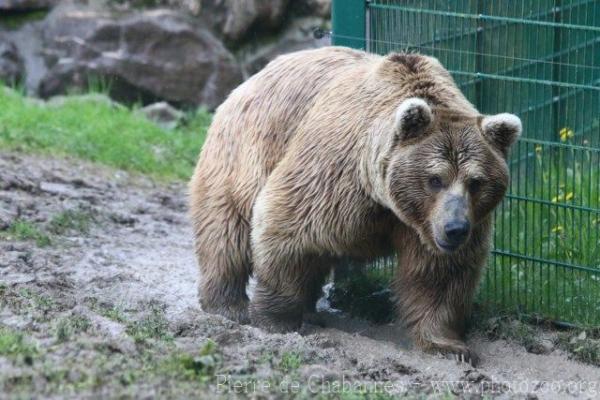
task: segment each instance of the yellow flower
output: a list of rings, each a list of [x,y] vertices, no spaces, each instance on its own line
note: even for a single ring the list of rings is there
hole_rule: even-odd
[[[566,201],[570,201],[574,199],[574,193],[572,192],[570,192],[566,194],[565,199]]]
[[[563,232],[564,228],[560,225],[558,225],[552,228],[552,233],[559,233]]]
[[[574,136],[575,135],[573,130],[567,127],[563,127],[559,132],[560,139],[562,142],[566,142],[568,140],[573,138]]]
[[[552,203],[556,203],[564,200],[564,196],[561,194],[559,195],[558,195],[552,198]]]

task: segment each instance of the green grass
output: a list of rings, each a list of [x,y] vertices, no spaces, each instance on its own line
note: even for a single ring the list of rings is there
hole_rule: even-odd
[[[41,293],[38,293],[28,288],[18,285],[14,286],[0,286],[0,309],[6,307],[18,315],[28,315],[38,323],[45,323],[51,318],[51,314],[61,309],[61,306],[51,298]]]
[[[150,339],[156,339],[168,341],[172,340],[173,338],[168,329],[168,322],[165,317],[163,309],[155,306],[151,306],[149,312],[140,319],[132,322],[128,324],[126,331],[137,343],[142,343]]]
[[[2,27],[6,28],[10,30],[15,30],[19,28],[23,25],[30,22],[38,21],[46,17],[49,12],[41,10],[43,11],[36,11],[24,12],[16,14],[11,14],[0,16],[0,28]]]
[[[210,114],[202,110],[189,114],[184,123],[173,131],[165,131],[135,111],[87,96],[72,96],[54,105],[31,101],[16,91],[0,86],[0,148],[42,152],[69,155],[123,169],[152,175],[156,177],[187,179],[191,174],[211,119]]]
[[[570,357],[581,362],[593,365],[600,367],[600,339],[589,338],[584,334],[560,334],[558,342],[559,347],[566,351],[570,354]]]
[[[74,316],[66,317],[61,319],[56,323],[55,330],[55,338],[58,343],[63,343],[69,341],[73,336],[78,334],[82,332],[87,332],[91,326],[91,322],[87,317],[79,315],[72,315]]]
[[[101,315],[112,320],[116,322],[125,323],[126,319],[125,315],[123,311],[117,307],[112,307],[104,309],[102,312],[101,310]]]
[[[190,380],[196,380],[202,382],[207,382],[213,379],[222,362],[222,357],[215,342],[210,339],[206,341],[197,354],[177,353],[160,364],[158,370],[167,374],[176,375],[179,379]]]
[[[85,302],[94,312],[113,321],[121,323],[127,323],[128,320],[125,312],[121,306],[110,304],[103,303],[99,302],[97,298],[92,297],[86,299]]]
[[[23,219],[16,219],[6,230],[0,230],[0,237],[7,240],[26,241],[33,241],[40,247],[44,247],[53,244],[58,236],[64,235],[70,232],[74,232],[80,234],[84,234],[88,233],[94,220],[93,215],[88,211],[73,209],[68,209],[53,216],[45,226]]]
[[[88,233],[92,223],[95,220],[89,211],[79,210],[65,210],[53,217],[49,223],[48,230],[54,234],[61,235],[73,231],[80,233]]]
[[[28,302],[30,308],[35,310],[42,314],[47,314],[52,311],[56,311],[57,305],[53,299],[43,294],[37,293],[27,288],[22,288],[17,291],[17,295]]]
[[[303,359],[299,353],[291,351],[292,352],[288,351],[283,353],[279,362],[278,367],[282,371],[288,373],[296,370],[302,365]]]
[[[24,240],[22,241],[30,240],[35,241],[38,246],[43,247],[51,244],[51,240],[49,236],[32,223],[22,219],[14,221],[6,230],[0,232],[0,237],[9,240]]]
[[[22,358],[27,362],[32,359],[30,358],[37,353],[37,347],[25,338],[24,334],[5,327],[0,326],[0,356],[6,356],[14,358]]]

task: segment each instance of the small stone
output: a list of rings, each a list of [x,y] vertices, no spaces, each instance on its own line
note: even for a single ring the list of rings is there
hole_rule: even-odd
[[[132,226],[139,221],[135,218],[129,215],[120,213],[114,213],[110,215],[110,219],[114,222],[118,224],[130,226]]]
[[[54,195],[59,196],[65,197],[76,198],[80,197],[80,194],[69,186],[64,184],[59,183],[47,182],[42,182],[40,185],[40,189],[44,192]]]
[[[530,353],[535,354],[547,354],[551,353],[554,349],[554,343],[550,340],[546,339],[542,339],[542,340],[537,341],[527,347],[527,351]]]
[[[17,210],[5,208],[3,205],[1,208],[0,206],[0,230],[3,230],[8,228],[18,216]]]
[[[586,340],[587,336],[586,332],[584,331],[583,330],[580,334],[570,339],[570,344],[574,344],[580,341]]]
[[[490,382],[491,380],[490,378],[477,370],[467,370],[465,374],[465,379],[469,382],[475,383],[486,382]]]
[[[163,128],[169,130],[171,130],[175,128],[184,116],[183,112],[179,111],[166,102],[158,102],[145,107],[140,110],[148,119],[154,122]]]

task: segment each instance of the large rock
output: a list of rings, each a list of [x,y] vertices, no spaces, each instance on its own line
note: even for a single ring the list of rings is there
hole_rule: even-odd
[[[43,97],[64,93],[71,88],[87,89],[93,83],[104,85],[114,99],[125,102],[152,102],[158,100],[166,100],[176,105],[187,106],[203,105],[211,109],[216,107],[242,79],[241,69],[230,52],[205,28],[198,22],[179,13],[167,10],[152,10],[117,16],[105,11],[83,10],[59,8],[47,19],[45,33],[47,62],[51,65],[46,75],[40,82],[39,94]]]
[[[22,80],[23,76],[23,61],[15,44],[6,37],[4,37],[0,32],[0,81],[12,85],[16,84]]]
[[[296,51],[321,47],[330,45],[330,40],[329,36],[319,37],[315,33],[316,30],[324,31],[329,29],[328,22],[322,19],[313,17],[297,18],[285,29],[283,33],[274,40],[266,42],[256,43],[252,43],[243,48],[240,52],[243,63],[244,76],[248,77],[254,74],[260,70],[269,62],[280,55]]]
[[[296,0],[293,4],[295,9],[294,11],[299,14],[302,15],[317,16],[323,18],[329,19],[331,15],[331,0]]]
[[[34,10],[47,9],[58,3],[59,0],[0,0],[0,10],[9,11],[19,11]]]
[[[45,61],[43,55],[45,51],[43,37],[44,33],[44,21],[36,21],[27,23],[15,30],[11,30],[0,33],[0,42],[9,43],[13,43],[16,48],[17,57],[19,61],[15,62],[15,55],[3,57],[7,65],[12,65],[11,70],[18,70],[18,72],[14,75],[29,95],[37,95],[39,83],[41,79],[45,74],[47,70]],[[6,54],[10,55],[13,51],[9,50]]]
[[[194,16],[199,16],[203,0],[117,0],[119,1],[111,0],[92,0],[95,1],[101,1],[105,3],[104,8],[109,8],[124,11],[130,11],[148,9],[164,8],[182,12]],[[86,0],[78,0],[82,2]]]
[[[250,31],[254,34],[266,31],[271,31],[280,27],[283,23],[287,15],[288,0],[202,0],[200,8],[200,16],[211,25],[213,30],[218,34],[220,33],[227,42],[234,45],[245,37]]]

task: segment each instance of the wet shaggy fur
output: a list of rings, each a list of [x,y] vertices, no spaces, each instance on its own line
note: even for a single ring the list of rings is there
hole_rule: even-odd
[[[189,187],[196,251],[201,271],[200,296],[203,309],[243,322],[248,321],[275,332],[298,329],[304,312],[312,308],[332,267],[342,256],[367,260],[397,252],[400,260],[394,284],[400,316],[412,332],[416,343],[424,349],[456,354],[469,359],[475,359],[462,340],[464,322],[489,249],[492,210],[502,198],[509,182],[505,154],[518,135],[517,120],[481,116],[459,91],[448,73],[435,58],[412,54],[395,54],[383,57],[344,48],[329,47],[281,56],[230,94],[229,98],[218,108]],[[449,219],[448,202],[463,204],[461,216],[470,220],[472,228],[464,244],[451,252],[439,247],[444,239],[441,222]],[[251,305],[246,293],[246,284],[252,273],[258,282]]]

